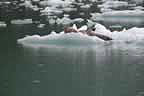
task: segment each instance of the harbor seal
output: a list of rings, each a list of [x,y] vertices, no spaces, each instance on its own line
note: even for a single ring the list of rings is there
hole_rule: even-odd
[[[105,41],[107,41],[114,40],[110,37],[99,33],[94,32],[94,29],[82,30],[77,30],[71,27],[65,27],[64,29],[64,33],[72,33],[72,32],[76,33],[81,32],[79,33],[87,34],[89,36],[95,36]]]

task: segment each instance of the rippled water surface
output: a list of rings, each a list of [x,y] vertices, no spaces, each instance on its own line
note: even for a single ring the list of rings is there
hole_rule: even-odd
[[[127,50],[123,50],[120,48],[113,49],[111,45],[107,46],[108,45],[100,45],[102,46],[88,47],[82,47],[78,46],[72,47],[65,46],[61,47],[57,46],[37,47],[39,48],[31,47],[25,47],[19,46],[15,48],[15,47],[11,49],[7,52],[3,51],[1,55],[1,73],[1,92],[0,94],[4,96],[41,96],[39,95],[46,96],[104,96],[142,96],[143,92],[143,66],[144,68],[143,61],[144,63],[143,56],[144,52],[135,52]]]

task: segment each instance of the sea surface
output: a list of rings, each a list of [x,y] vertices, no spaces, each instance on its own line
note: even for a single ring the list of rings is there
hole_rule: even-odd
[[[0,96],[144,96],[144,87],[143,83],[144,77],[144,51],[139,52],[139,49],[133,51],[125,50],[121,50],[121,48],[113,49],[113,47],[104,45],[92,47],[90,46],[66,46],[58,47],[60,46],[54,47],[41,47],[37,48],[33,47],[27,47],[17,44],[17,40],[24,37],[26,35],[33,35],[35,34],[46,35],[56,28],[57,31],[61,30],[57,27],[47,26],[44,28],[39,28],[34,24],[29,24],[27,25],[11,25],[5,28],[0,28],[0,72]],[[138,26],[143,27],[143,24],[137,24],[132,23],[133,26],[127,24],[128,27]],[[110,23],[105,23],[107,26],[112,23],[108,22]]]

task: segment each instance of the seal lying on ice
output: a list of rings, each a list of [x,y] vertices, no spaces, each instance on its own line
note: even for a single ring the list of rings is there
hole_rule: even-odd
[[[110,37],[99,33],[94,32],[95,29],[81,30],[77,30],[72,27],[67,27],[65,28],[64,29],[64,33],[72,33],[70,32],[78,33],[78,32],[89,35],[90,36],[96,36],[101,39],[105,41],[107,41],[114,40]]]

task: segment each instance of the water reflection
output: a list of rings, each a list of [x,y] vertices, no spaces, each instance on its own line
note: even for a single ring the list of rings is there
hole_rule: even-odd
[[[45,47],[34,48],[24,47],[22,53],[23,51],[23,57],[22,57],[25,62],[21,63],[22,64],[17,65],[17,89],[16,93],[18,94],[17,96],[22,95],[20,94],[24,93],[26,94],[21,96],[25,96],[39,96],[39,95],[46,96],[82,96],[89,96],[87,95],[94,96],[135,96],[136,92],[136,75],[135,77],[136,71],[136,63],[140,63],[138,62],[143,58],[136,56],[132,56],[125,54],[119,50],[114,50],[110,47],[106,47],[101,46],[97,47],[90,48],[85,48],[57,47],[49,47],[43,48]],[[32,90],[32,95],[29,93],[24,92],[29,91]]]

